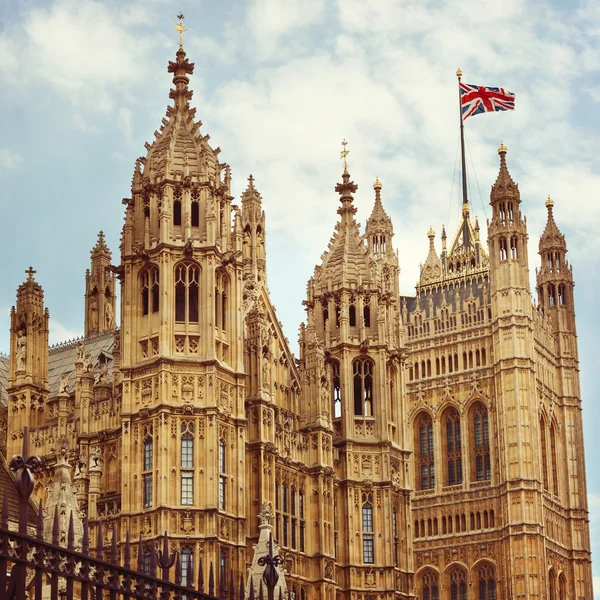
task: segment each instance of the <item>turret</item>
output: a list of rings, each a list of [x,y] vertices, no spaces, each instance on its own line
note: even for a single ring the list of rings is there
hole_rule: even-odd
[[[427,234],[429,241],[429,249],[427,258],[421,269],[419,285],[440,281],[442,272],[442,267],[441,262],[435,251],[435,232],[431,226]]]
[[[381,194],[382,184],[377,177],[373,187],[375,191],[375,201],[373,209],[369,218],[366,224],[366,235],[369,251],[374,258],[378,260],[384,259],[394,261],[395,255],[391,242],[394,235],[392,221],[385,211],[381,201]]]
[[[43,421],[48,393],[48,357],[49,313],[43,302],[44,296],[43,289],[34,279],[35,271],[29,266],[27,280],[18,288],[16,305],[11,310],[9,386],[8,385],[8,409],[11,416],[8,435],[7,450],[9,456],[19,453],[23,426],[37,427]]]
[[[101,230],[98,235],[98,240],[91,252],[91,269],[86,270],[85,316],[85,326],[84,331],[86,337],[101,332],[114,329],[116,325],[116,297],[115,274],[110,268],[111,259],[112,255],[105,242],[104,234]]]
[[[248,179],[248,185],[242,196],[243,255],[245,272],[250,276],[255,285],[264,283],[266,279],[265,222],[265,216],[262,207],[262,197],[255,187],[252,173]]]
[[[500,170],[496,181],[492,187],[490,197],[490,204],[492,208],[492,217],[488,224],[488,242],[490,254],[491,288],[493,294],[501,290],[506,290],[510,288],[523,289],[529,293],[529,283],[526,218],[522,216],[520,208],[521,201],[518,186],[513,180],[508,170],[506,162],[507,149],[502,142],[498,150],[500,158]],[[519,309],[524,310],[525,303]]]
[[[564,236],[558,228],[553,215],[554,202],[549,195],[545,204],[548,212],[547,223],[539,242],[539,254],[541,258],[541,268],[536,270],[536,280],[539,306],[545,311],[568,307],[570,312],[573,313],[573,290],[574,286],[572,268],[566,259],[567,245]]]

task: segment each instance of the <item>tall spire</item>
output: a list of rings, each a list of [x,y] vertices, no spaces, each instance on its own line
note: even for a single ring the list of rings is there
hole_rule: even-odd
[[[549,194],[545,204],[548,213],[546,226],[540,238],[539,247],[540,254],[546,251],[555,250],[561,250],[566,252],[567,247],[564,235],[560,231],[555,221],[553,213],[554,202]]]
[[[373,185],[375,192],[375,200],[372,212],[367,222],[365,231],[370,251],[377,258],[390,257],[394,254],[391,242],[393,235],[393,225],[382,204],[381,196],[382,184],[377,177]]]
[[[439,282],[441,279],[442,272],[440,260],[436,253],[434,239],[435,241],[435,232],[432,227],[430,227],[427,235],[429,240],[429,249],[427,258],[421,270],[419,284],[422,285],[435,282]]]
[[[348,171],[347,156],[350,151],[346,149],[347,143],[345,139],[341,142],[343,148],[340,154],[343,160],[344,170],[342,176],[342,183],[338,183],[334,190],[340,194],[340,201],[342,205],[337,211],[342,217],[342,224],[349,225],[353,222],[353,216],[357,210],[353,203],[353,198],[352,194],[356,192],[358,187],[354,182],[350,181],[350,175]]]

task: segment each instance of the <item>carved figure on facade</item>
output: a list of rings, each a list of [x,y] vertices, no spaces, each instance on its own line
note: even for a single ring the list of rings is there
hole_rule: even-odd
[[[89,300],[89,327],[90,331],[94,331],[98,330],[99,323],[98,306],[97,300],[95,296],[91,296]]]
[[[108,298],[105,307],[105,325],[106,329],[113,329],[115,325],[114,314],[112,303]]]
[[[63,373],[60,378],[59,385],[58,394],[61,395],[68,394],[69,390],[68,379],[69,381],[69,374],[67,373]]]
[[[16,345],[16,371],[25,371],[26,367],[27,345],[27,337],[23,329],[19,329],[17,334]]]

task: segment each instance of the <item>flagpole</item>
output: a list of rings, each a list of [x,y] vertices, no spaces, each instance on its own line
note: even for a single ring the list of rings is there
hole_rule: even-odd
[[[462,115],[461,89],[460,87],[462,72],[460,68],[456,72],[458,80],[459,110],[461,145],[461,159],[462,181],[463,226],[463,244],[467,244],[469,237],[468,225],[466,217],[469,211],[468,204],[467,190],[466,169],[464,134],[464,123]]]

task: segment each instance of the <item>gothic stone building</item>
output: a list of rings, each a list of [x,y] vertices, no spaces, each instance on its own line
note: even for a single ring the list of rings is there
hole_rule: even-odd
[[[32,270],[20,288],[10,317],[11,355],[0,358],[6,456],[19,453],[24,425],[29,425],[33,451],[47,460],[34,492],[43,499],[59,446],[70,453],[77,499],[96,532],[101,521],[105,543],[143,540],[143,564],[149,566],[151,545],[166,529],[185,566],[191,562],[196,578],[201,556],[205,571],[211,562],[225,586],[231,570],[243,574],[251,561],[263,502],[271,502],[273,533],[284,555],[288,592],[296,600],[387,600],[417,597],[424,600],[591,599],[592,585],[572,271],[566,259],[567,245],[554,220],[552,200],[547,200],[548,222],[539,242],[540,266],[536,269],[537,305],[532,302],[529,280],[528,233],[518,188],[508,172],[505,146],[499,147],[500,169],[490,195],[492,210],[486,246],[464,205],[462,225],[448,249],[444,230],[440,256],[429,231],[429,252],[413,297],[399,296],[399,259],[392,246],[393,226],[382,205],[381,182],[374,184],[374,206],[363,235],[355,219],[354,184],[346,168],[337,186],[339,219],[328,248],[308,283],[298,360],[290,351],[266,286],[265,213],[252,176],[238,206],[230,192],[230,169],[200,130],[188,85],[193,68],[181,47],[167,69],[173,74],[172,103],[144,157],[136,161],[116,265],[100,233],[85,280],[85,338],[48,349],[48,310]],[[116,281],[120,283],[119,327],[116,322]]]

